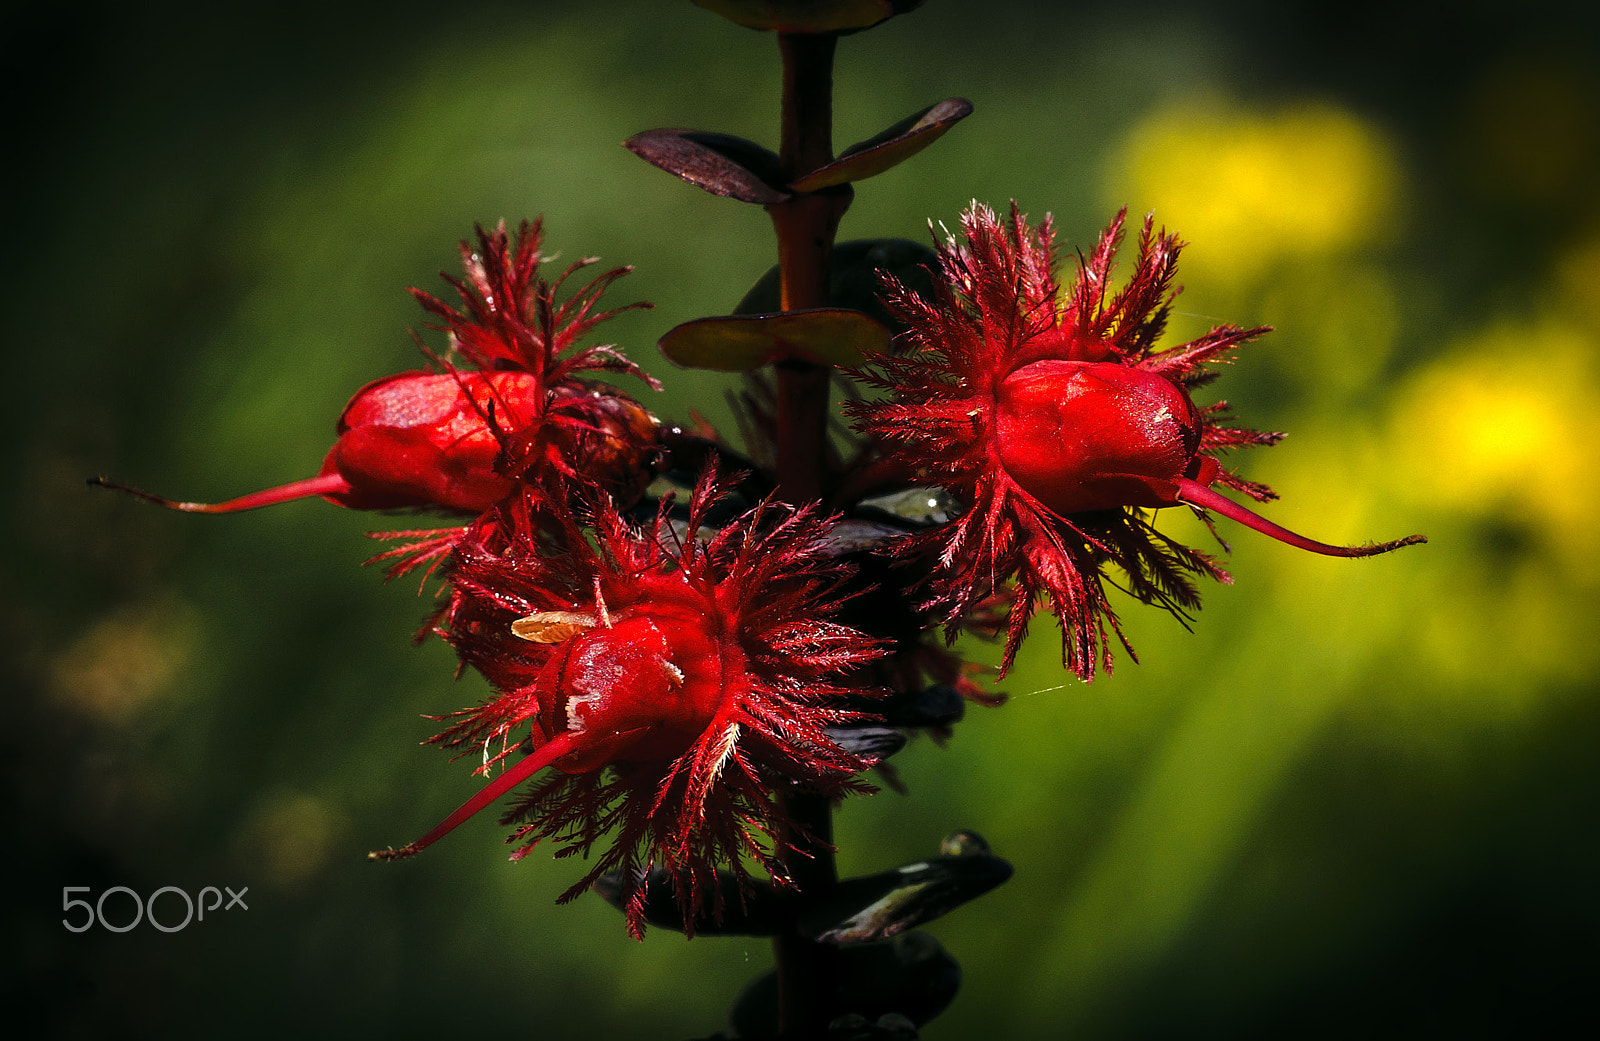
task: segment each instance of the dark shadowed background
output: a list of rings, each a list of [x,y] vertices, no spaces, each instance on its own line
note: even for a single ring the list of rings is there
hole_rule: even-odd
[[[1246,424],[1292,435],[1239,464],[1283,494],[1271,517],[1329,542],[1430,534],[1431,545],[1367,562],[1311,558],[1225,523],[1236,585],[1211,588],[1193,631],[1128,601],[1123,614],[1141,659],[1086,687],[1062,672],[1043,621],[996,710],[973,709],[948,746],[917,742],[896,761],[910,791],[851,802],[840,814],[841,867],[862,874],[929,854],[952,828],[977,828],[1018,870],[1010,884],[931,927],[965,968],[964,992],[927,1038],[1539,1037],[1566,1015],[1591,1021],[1600,947],[1600,640],[1600,481],[1600,37],[1579,4],[1266,3],[930,3],[840,45],[835,112],[839,147],[948,95],[970,97],[976,113],[909,164],[860,185],[841,237],[923,236],[973,199],[1056,214],[1067,250],[1085,246],[1124,203],[1184,233],[1176,338],[1225,322],[1277,326],[1216,384]],[[513,866],[487,814],[411,864],[371,865],[364,851],[412,839],[475,788],[466,766],[419,744],[433,715],[477,700],[477,677],[453,681],[447,648],[409,644],[428,602],[358,566],[385,520],[312,501],[226,518],[171,515],[83,485],[101,473],[183,498],[218,499],[313,473],[343,401],[369,378],[418,365],[409,284],[435,289],[474,223],[546,214],[550,250],[637,265],[614,299],[656,302],[601,329],[669,383],[656,411],[722,417],[723,378],[672,370],[653,345],[675,323],[729,310],[774,255],[762,212],[688,189],[617,147],[639,129],[683,125],[776,140],[776,43],[684,3],[401,2],[10,6],[1,25],[8,121],[4,184],[8,474],[0,626],[5,634],[6,989],[66,1037],[515,1036],[680,1039],[712,1033],[738,986],[771,964],[765,942],[652,934],[639,945],[598,898],[552,904],[579,869],[538,855]],[[67,931],[61,904],[65,888],[248,888],[247,905],[177,930]],[[115,893],[103,907],[114,925],[132,916],[131,899]],[[1204,543],[1204,528],[1174,514],[1168,530]]]

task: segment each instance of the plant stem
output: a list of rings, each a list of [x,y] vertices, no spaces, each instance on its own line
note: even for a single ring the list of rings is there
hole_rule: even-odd
[[[799,505],[822,499],[827,478],[830,367],[792,357],[776,364],[777,429],[776,458],[779,496]],[[787,183],[831,161],[832,66],[836,42],[834,35],[778,34],[784,64],[780,158],[781,173]],[[797,195],[768,207],[778,239],[782,310],[797,310],[827,306],[830,258],[837,226],[852,197],[847,187]],[[821,1035],[832,1014],[832,997],[838,986],[837,950],[790,931],[773,939],[779,995],[779,1032],[784,1038]],[[837,884],[829,800],[813,793],[790,790],[777,794],[790,826],[788,865],[793,881],[806,899],[818,899]]]
[[[782,498],[797,505],[822,499],[827,471],[827,427],[829,415],[829,367],[793,357],[777,364],[777,477]],[[780,164],[782,176],[789,182],[832,160],[831,129],[832,69],[836,38],[829,35],[779,33],[779,42],[784,62]],[[829,265],[836,229],[854,194],[848,186],[800,195],[768,207],[778,239],[782,311],[799,310],[827,306]]]
[[[839,988],[837,948],[810,940],[792,929],[773,938],[778,989],[778,1035],[783,1038],[820,1036],[834,1012],[833,999]],[[790,839],[799,848],[787,859],[792,880],[804,899],[814,899],[830,890],[837,882],[832,836],[832,810],[826,798],[812,793],[792,791],[779,796],[791,825]]]

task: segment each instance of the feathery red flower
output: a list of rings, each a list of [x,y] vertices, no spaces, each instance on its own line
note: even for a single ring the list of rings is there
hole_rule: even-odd
[[[413,855],[536,773],[550,771],[518,800],[504,822],[517,823],[518,858],[546,837],[562,844],[557,856],[587,852],[609,831],[616,840],[562,900],[571,899],[607,870],[620,869],[630,933],[643,934],[643,877],[652,866],[667,869],[689,922],[708,909],[716,915],[716,867],[724,864],[746,881],[746,857],[783,884],[785,850],[795,838],[774,793],[791,787],[835,797],[864,787],[855,776],[873,763],[836,745],[826,728],[871,718],[845,704],[864,693],[842,675],[883,654],[879,642],[828,619],[839,605],[842,566],[824,552],[828,525],[811,509],[764,503],[712,534],[703,532],[708,510],[722,492],[710,470],[694,490],[685,525],[673,524],[664,505],[646,530],[631,528],[608,498],[595,508],[590,533],[581,529],[570,511],[556,511],[562,526],[550,532],[548,507],[528,493],[509,499],[457,543],[451,565],[452,599],[437,628],[464,661],[488,677],[495,693],[484,705],[463,712],[434,742],[483,759],[482,773],[526,747],[530,751],[423,838],[402,849],[373,854],[383,859]]]
[[[596,277],[563,300],[556,299],[568,278],[597,261],[589,257],[574,262],[552,283],[538,277],[542,223],[524,221],[513,242],[502,222],[492,234],[478,228],[478,248],[460,244],[466,280],[445,276],[462,301],[459,310],[414,287],[411,291],[427,311],[442,319],[451,339],[451,350],[485,373],[515,372],[533,377],[544,398],[534,413],[502,420],[491,412],[484,417],[500,439],[503,451],[496,469],[510,478],[598,485],[627,507],[638,501],[653,474],[657,420],[631,397],[603,384],[575,376],[579,372],[603,371],[635,376],[658,390],[660,385],[611,345],[578,346],[579,341],[596,325],[626,310],[650,307],[642,302],[603,312],[597,306],[608,286],[633,269],[619,266]]]
[[[233,512],[314,496],[355,509],[431,508],[475,516],[509,495],[517,481],[596,484],[630,504],[639,498],[654,472],[657,420],[628,394],[574,375],[589,370],[635,375],[656,384],[611,345],[579,347],[577,342],[598,323],[644,302],[605,312],[597,309],[601,295],[630,268],[610,269],[558,303],[557,294],[568,278],[595,260],[575,261],[552,284],[538,277],[542,223],[524,221],[513,240],[502,222],[493,233],[477,229],[477,248],[461,243],[466,280],[445,277],[462,298],[459,310],[420,290],[410,290],[450,335],[450,352],[472,367],[462,371],[447,359],[444,372],[410,371],[389,376],[364,386],[347,404],[337,426],[338,437],[317,476],[219,503],[178,502],[99,480],[162,506],[192,512]]]
[[[962,215],[963,242],[950,238],[939,251],[941,274],[930,300],[886,279],[889,306],[908,326],[905,353],[877,358],[866,380],[891,392],[889,398],[853,405],[861,429],[880,440],[916,479],[941,485],[966,508],[947,524],[907,537],[903,550],[932,560],[927,606],[946,620],[951,637],[964,616],[1015,580],[1002,671],[1010,667],[1038,601],[1047,599],[1063,630],[1063,662],[1083,679],[1111,666],[1110,632],[1132,656],[1104,590],[1106,564],[1122,569],[1131,595],[1181,615],[1200,604],[1192,575],[1229,578],[1210,558],[1155,530],[1143,509],[1180,505],[1214,511],[1300,548],[1337,556],[1368,556],[1422,540],[1419,536],[1360,548],[1329,546],[1282,529],[1212,489],[1216,483],[1263,502],[1276,496],[1222,467],[1216,454],[1227,449],[1273,444],[1283,436],[1231,426],[1226,402],[1197,407],[1189,392],[1216,377],[1207,365],[1229,360],[1230,350],[1270,330],[1223,325],[1186,344],[1157,350],[1177,290],[1172,284],[1181,242],[1145,221],[1131,278],[1113,295],[1109,282],[1126,214],[1116,216],[1062,299],[1050,218],[1035,229],[1013,205],[1008,221],[976,204]]]

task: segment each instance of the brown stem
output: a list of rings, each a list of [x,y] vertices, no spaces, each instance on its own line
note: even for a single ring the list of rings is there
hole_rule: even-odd
[[[773,941],[778,988],[778,1018],[780,1038],[820,1036],[835,1013],[834,998],[839,988],[838,948],[810,940],[792,929],[775,936]],[[816,899],[838,883],[833,847],[831,806],[826,798],[812,793],[790,792],[779,795],[799,851],[791,852],[788,863],[792,879],[803,898]]]
[[[783,180],[790,182],[832,160],[831,129],[832,66],[836,40],[834,36],[782,33],[778,36],[784,64],[780,165]],[[777,365],[777,473],[781,497],[796,504],[820,500],[826,471],[827,424],[829,412],[829,367],[794,357]],[[800,194],[768,207],[778,239],[781,309],[787,311],[827,306],[830,258],[836,230],[853,194],[848,186],[816,193]]]
[[[826,475],[830,367],[792,357],[776,364],[776,466],[780,497],[800,505],[822,499]],[[785,184],[833,160],[831,140],[832,68],[836,36],[780,33],[778,39],[784,62],[780,167]],[[852,191],[846,186],[817,193],[800,194],[768,207],[778,239],[781,307],[785,311],[827,306],[830,257],[838,224],[850,202]],[[784,1037],[816,1037],[826,1029],[838,983],[837,950],[790,931],[774,938],[778,992],[779,1034]],[[823,896],[838,883],[832,841],[831,807],[825,797],[789,790],[777,796],[790,824],[788,866],[797,889],[809,900]]]
[[[779,33],[778,40],[783,59],[783,83],[781,139],[779,156],[783,174],[792,180],[832,160],[831,132],[832,69],[837,40],[836,36],[799,33]]]

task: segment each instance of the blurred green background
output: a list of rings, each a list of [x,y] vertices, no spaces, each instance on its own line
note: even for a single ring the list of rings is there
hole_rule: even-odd
[[[1277,326],[1215,385],[1249,426],[1291,431],[1284,445],[1237,460],[1284,495],[1271,517],[1329,542],[1430,534],[1431,545],[1366,562],[1311,558],[1225,523],[1236,585],[1211,587],[1192,634],[1161,613],[1124,603],[1141,661],[1085,686],[1063,673],[1043,623],[994,710],[974,709],[946,748],[920,741],[895,761],[911,791],[854,801],[839,815],[842,868],[862,874],[926,855],[954,827],[977,828],[1018,870],[1010,884],[932,926],[965,969],[964,992],[925,1037],[1266,1038],[1540,1036],[1563,1014],[1591,1021],[1600,947],[1600,639],[1600,481],[1600,35],[1578,4],[1271,4],[930,2],[924,9],[840,45],[835,144],[846,145],[939,98],[968,96],[976,114],[910,164],[861,185],[841,237],[922,236],[973,199],[1056,214],[1068,250],[1085,246],[1123,203],[1188,238],[1175,337],[1223,322]],[[736,989],[771,963],[764,942],[652,934],[638,945],[598,898],[553,906],[576,867],[537,856],[511,866],[487,814],[412,864],[369,865],[364,851],[412,839],[475,788],[464,766],[419,745],[434,714],[475,701],[477,678],[452,682],[446,648],[408,644],[428,603],[358,567],[383,519],[309,502],[226,518],[171,515],[82,485],[99,472],[183,498],[218,499],[313,473],[343,401],[365,380],[417,364],[409,284],[436,290],[474,222],[546,214],[551,250],[638,265],[614,299],[656,302],[603,328],[670,384],[657,411],[719,415],[724,379],[670,370],[652,345],[674,323],[730,309],[774,252],[762,212],[686,188],[617,147],[639,129],[679,125],[776,138],[775,42],[684,3],[10,5],[3,27],[8,116],[4,308],[11,376],[4,584],[7,990],[55,1023],[51,1036],[282,1037],[298,1034],[684,1038],[713,1032]],[[63,886],[161,888],[248,887],[247,906],[177,931],[69,932],[61,925]],[[1204,545],[1204,528],[1169,510],[1168,529]]]

